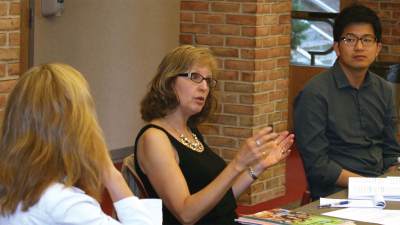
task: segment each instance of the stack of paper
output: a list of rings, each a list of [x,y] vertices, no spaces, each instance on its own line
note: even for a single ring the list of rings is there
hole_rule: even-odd
[[[388,201],[400,201],[400,177],[375,178],[355,177],[349,177],[348,194],[348,199],[373,199],[378,197],[376,196],[383,196],[384,199]]]

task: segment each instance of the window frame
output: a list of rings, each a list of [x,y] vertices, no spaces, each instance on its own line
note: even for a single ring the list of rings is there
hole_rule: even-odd
[[[339,13],[319,12],[302,11],[292,10],[291,13],[291,19],[300,19],[312,21],[316,21],[328,23],[333,29],[333,21]],[[315,66],[315,56],[320,55],[326,55],[332,52],[333,50],[333,46],[330,47],[330,48],[325,51],[307,51],[311,56],[310,64],[311,66]]]

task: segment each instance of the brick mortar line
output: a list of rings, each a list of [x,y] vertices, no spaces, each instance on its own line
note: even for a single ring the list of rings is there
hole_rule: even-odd
[[[4,81],[17,80],[19,79],[19,76],[17,75],[11,75],[13,76],[1,77],[0,76],[0,81]]]

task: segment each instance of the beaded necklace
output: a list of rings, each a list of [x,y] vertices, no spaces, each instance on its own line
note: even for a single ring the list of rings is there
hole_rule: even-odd
[[[184,134],[180,134],[179,139],[180,142],[184,145],[188,147],[192,150],[198,152],[203,152],[204,148],[203,144],[199,141],[196,135],[192,132],[191,131],[192,138],[193,136],[194,141],[190,141]]]
[[[178,135],[179,133],[179,142],[181,143],[192,150],[196,152],[202,152],[204,151],[204,147],[197,137],[193,132],[190,132],[192,136],[193,140],[194,141],[192,141],[182,133],[178,131],[175,127],[172,126],[167,123],[167,125],[173,129]]]

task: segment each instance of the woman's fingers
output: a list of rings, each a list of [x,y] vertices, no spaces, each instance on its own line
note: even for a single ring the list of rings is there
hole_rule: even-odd
[[[264,128],[259,131],[249,139],[253,139],[255,143],[259,145],[262,144],[261,140],[259,139],[261,139],[266,135],[271,133],[272,132],[272,128],[271,127],[268,127]]]
[[[293,138],[293,135],[288,132],[289,131],[285,131],[278,133],[272,132],[272,128],[270,127],[268,127],[263,129],[251,138],[252,139],[254,140],[254,145],[255,143],[256,147],[260,147],[266,144],[269,144],[270,141],[273,141],[280,146],[283,146],[280,144],[284,141],[287,141],[288,138]]]
[[[256,139],[253,137],[251,138],[255,140],[256,141],[254,141],[257,147],[264,148],[265,148],[267,144],[270,144],[270,142],[275,140],[278,136],[278,134],[274,132],[269,132],[271,133],[267,133],[261,136],[260,136]]]
[[[279,146],[284,150],[286,150],[290,148],[294,141],[294,134],[289,134],[291,135],[287,135],[284,139],[279,142]]]
[[[280,135],[279,139],[277,138],[273,141],[268,142],[271,143],[266,147],[264,151],[267,151],[268,153],[260,162],[264,165],[264,169],[274,165],[279,162],[286,158],[290,153],[291,152],[290,148],[294,141],[294,135],[292,134],[288,134],[288,132],[284,132]]]
[[[292,149],[288,149],[282,152],[282,158],[285,158],[290,154],[291,150]]]
[[[275,140],[278,144],[279,144],[288,137],[289,133],[288,131],[282,131],[284,132],[280,132],[278,136]]]
[[[259,131],[252,137],[247,139],[242,147],[241,151],[237,154],[238,163],[239,161],[243,168],[257,161],[263,161],[267,159],[270,163],[274,164],[284,158],[290,153],[289,149],[293,142],[294,135],[286,131],[279,133],[273,132],[271,127],[266,127]]]

